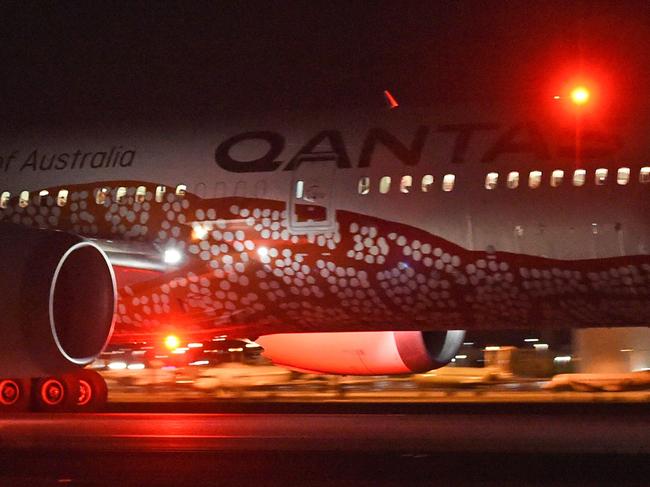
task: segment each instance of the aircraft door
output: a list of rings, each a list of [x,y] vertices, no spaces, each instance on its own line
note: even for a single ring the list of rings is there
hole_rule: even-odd
[[[334,212],[332,205],[334,186],[334,179],[336,167],[333,163],[306,163],[299,166],[293,173],[289,202],[289,221],[291,231],[295,233],[322,232],[332,231],[335,225]]]

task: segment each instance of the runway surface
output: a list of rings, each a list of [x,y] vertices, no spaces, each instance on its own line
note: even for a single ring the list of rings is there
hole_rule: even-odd
[[[193,413],[24,414],[1,417],[0,426],[0,485],[248,485],[252,479],[263,485],[285,485],[288,479],[298,485],[404,485],[431,485],[431,479],[452,481],[456,484],[519,485],[523,483],[601,485],[608,475],[618,483],[635,483],[647,476],[650,456],[650,414],[638,407],[578,407],[558,410],[491,408],[479,410],[468,409],[388,414],[303,413]]]
[[[503,414],[449,413],[427,414],[276,414],[171,414],[141,413],[75,414],[30,414],[10,416],[0,419],[0,446],[4,449],[49,449],[70,448],[90,450],[174,451],[263,450],[272,445],[272,449],[285,451],[326,450],[375,451],[407,451],[413,449],[430,452],[446,451],[509,452],[643,453],[650,454],[650,414],[592,414],[587,410],[564,414],[548,414],[525,412]]]

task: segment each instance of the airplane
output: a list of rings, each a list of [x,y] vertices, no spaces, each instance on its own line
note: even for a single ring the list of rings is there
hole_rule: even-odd
[[[219,335],[254,338],[273,362],[300,371],[361,375],[423,372],[449,363],[462,343],[465,330],[646,325],[650,322],[650,234],[647,216],[650,169],[646,139],[647,115],[640,106],[623,112],[589,97],[587,86],[587,96],[570,93],[502,104],[455,105],[426,111],[397,104],[388,110],[321,113],[306,117],[294,113],[241,115],[222,113],[212,121],[178,119],[169,124],[109,123],[17,129],[0,137],[0,330],[0,409],[91,410],[106,402],[106,386],[96,373],[84,369],[108,343],[159,342],[171,334],[193,342]]]

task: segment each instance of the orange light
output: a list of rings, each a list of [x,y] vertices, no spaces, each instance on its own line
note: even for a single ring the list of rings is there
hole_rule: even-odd
[[[399,105],[395,98],[393,96],[388,90],[384,90],[384,95],[388,104],[390,109],[394,109],[398,107],[399,107]]]
[[[166,347],[170,350],[173,350],[178,348],[180,344],[180,340],[176,336],[172,335],[170,335],[166,337],[164,342]]]
[[[590,97],[590,93],[588,89],[583,86],[578,86],[571,91],[570,96],[573,103],[579,105],[583,105],[588,102]]]

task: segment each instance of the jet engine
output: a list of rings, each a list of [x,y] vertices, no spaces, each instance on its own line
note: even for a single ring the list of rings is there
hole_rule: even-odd
[[[277,334],[261,336],[256,340],[264,349],[264,355],[276,364],[307,372],[360,375],[408,374],[422,372],[446,365],[455,356],[463,341],[465,333],[462,329],[443,332],[398,331]]]
[[[103,251],[94,244],[74,235],[56,231],[32,229],[8,223],[0,223],[0,376],[23,377],[35,377],[64,372],[75,367],[86,365],[97,357],[105,346],[112,332],[116,293],[115,281],[112,268]]]

